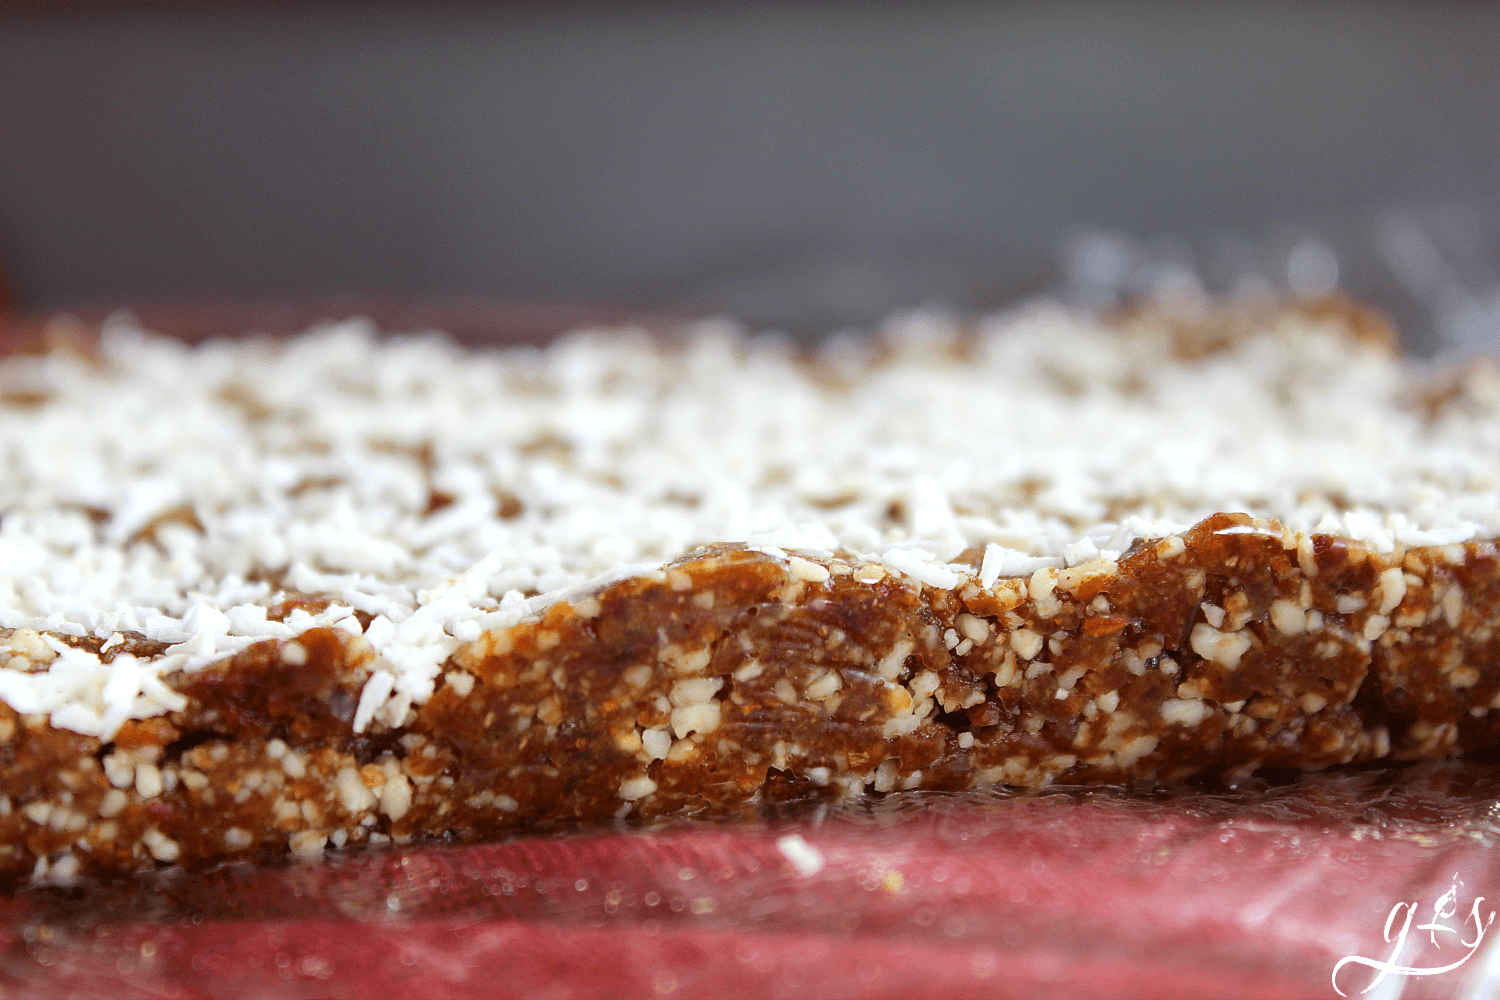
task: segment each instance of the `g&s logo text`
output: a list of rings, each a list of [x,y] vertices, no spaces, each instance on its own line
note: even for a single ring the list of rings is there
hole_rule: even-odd
[[[1393,946],[1384,960],[1356,955],[1346,956],[1338,961],[1332,971],[1332,985],[1340,996],[1348,996],[1340,985],[1340,972],[1351,965],[1368,967],[1378,973],[1360,993],[1367,993],[1388,976],[1433,976],[1451,972],[1466,963],[1479,948],[1495,916],[1494,909],[1481,916],[1484,897],[1475,897],[1465,920],[1454,921],[1459,911],[1461,882],[1455,878],[1452,887],[1432,905],[1432,915],[1426,923],[1412,927],[1419,912],[1419,903],[1402,901],[1393,906],[1385,922],[1384,940]],[[1426,967],[1402,965],[1401,961],[1408,942],[1408,937],[1413,930],[1428,933],[1431,945],[1436,949],[1450,948],[1446,955],[1457,956],[1451,963]],[[1471,927],[1466,935],[1464,927]]]

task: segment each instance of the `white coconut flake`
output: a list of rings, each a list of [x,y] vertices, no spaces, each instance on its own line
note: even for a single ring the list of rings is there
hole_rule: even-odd
[[[809,843],[800,834],[786,834],[776,840],[777,849],[797,873],[804,878],[810,878],[820,873],[826,866],[826,861],[821,851]]]
[[[370,676],[363,687],[352,723],[352,729],[356,734],[364,732],[375,716],[376,712],[383,706],[394,688],[395,679],[389,672],[377,671]]]
[[[957,586],[963,576],[938,561],[935,554],[923,549],[902,549],[892,548],[877,558],[882,564],[928,586],[941,589],[950,589]]]

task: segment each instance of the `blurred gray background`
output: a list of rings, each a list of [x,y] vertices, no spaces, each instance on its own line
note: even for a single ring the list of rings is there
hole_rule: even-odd
[[[752,323],[803,332],[869,322],[887,310],[935,300],[977,310],[1045,289],[1128,285],[1145,261],[1176,261],[1220,289],[1256,274],[1285,285],[1288,260],[1336,261],[1339,280],[1398,314],[1425,350],[1439,335],[1484,338],[1500,328],[1494,220],[1500,194],[1500,5],[1455,3],[1071,2],[935,3],[194,3],[0,8],[0,264],[14,303],[26,308],[362,292],[496,296],[737,313]]]

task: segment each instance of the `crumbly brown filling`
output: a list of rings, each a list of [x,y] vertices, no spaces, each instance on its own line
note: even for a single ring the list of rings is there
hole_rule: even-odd
[[[249,855],[317,854],[330,845],[443,838],[477,839],[530,829],[678,817],[750,817],[788,798],[844,799],[906,788],[1036,787],[1056,782],[1169,782],[1207,774],[1231,780],[1261,767],[1312,769],[1374,759],[1402,760],[1488,750],[1500,743],[1500,675],[1480,669],[1499,654],[1500,554],[1490,541],[1380,553],[1358,541],[1292,532],[1245,514],[1217,514],[1181,535],[1141,542],[1120,558],[945,591],[856,560],[779,559],[734,545],[702,549],[654,574],[626,580],[463,646],[448,659],[437,693],[396,729],[378,723],[356,735],[351,724],[374,654],[364,640],[340,629],[314,629],[292,640],[267,640],[220,664],[170,680],[188,707],[165,716],[128,722],[108,745],[0,706],[0,876],[6,881],[125,873],[169,862],[198,866]]]

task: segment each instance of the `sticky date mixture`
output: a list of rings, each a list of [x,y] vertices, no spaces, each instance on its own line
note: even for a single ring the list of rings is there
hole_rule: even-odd
[[[1264,316],[1130,317],[1109,329],[1055,313],[967,333],[919,316],[866,344],[834,346],[812,360],[713,331],[678,347],[624,337],[565,342],[546,353],[474,356],[428,341],[385,347],[340,329],[295,342],[183,348],[135,338],[99,354],[12,360],[4,437],[15,455],[0,539],[11,572],[0,593],[0,871],[9,884],[346,846],[673,817],[751,817],[789,798],[841,800],[899,790],[1171,780],[1493,750],[1500,741],[1495,625],[1500,621],[1500,514],[1494,510],[1494,379],[1482,368],[1426,394],[1356,310],[1330,305]],[[204,414],[205,428],[123,457],[143,474],[124,482],[112,430],[76,449],[82,470],[53,470],[18,443],[26,430],[62,441],[92,421],[88,392],[141,390],[176,372],[204,384],[174,415]],[[1173,423],[1170,394],[1225,367],[1261,384],[1217,437]],[[906,440],[894,424],[1003,370],[1046,384],[994,388]],[[777,415],[684,430],[739,378]],[[237,433],[254,443],[226,459],[243,483],[184,473],[198,449],[229,448]],[[279,392],[271,375],[287,359],[344,408]],[[743,480],[710,476],[728,446],[753,467]],[[1354,428],[1373,408],[1388,418],[1371,447]],[[1264,404],[1263,436],[1235,450],[1255,406]],[[1305,430],[1343,405],[1354,409],[1351,426]],[[464,407],[488,391],[519,402],[491,411]],[[407,404],[405,440],[384,412]],[[1158,478],[1155,495],[1141,496],[1140,466]],[[816,471],[798,466],[821,446],[829,457]],[[1071,449],[1095,466],[1059,466]],[[1254,467],[1256,447],[1286,450]],[[1384,452],[1384,473],[1359,464]]]

